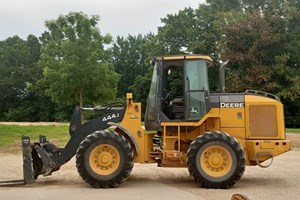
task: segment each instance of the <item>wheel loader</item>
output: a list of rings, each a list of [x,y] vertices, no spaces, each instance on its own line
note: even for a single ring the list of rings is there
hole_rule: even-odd
[[[85,182],[96,188],[106,188],[115,187],[128,178],[135,163],[147,164],[152,163],[157,163],[158,167],[185,167],[200,186],[206,188],[230,188],[241,178],[245,170],[245,166],[256,166],[267,167],[271,164],[274,157],[290,150],[291,146],[290,141],[286,140],[283,105],[278,97],[270,93],[253,90],[248,90],[243,93],[225,93],[224,72],[227,63],[222,64],[220,68],[220,93],[212,93],[209,89],[207,70],[212,60],[209,56],[199,55],[180,55],[172,56],[158,57],[152,60],[154,68],[149,94],[147,100],[146,110],[143,125],[141,114],[141,104],[134,101],[133,94],[129,93],[126,96],[126,106],[120,103],[91,108],[75,107],[69,129],[70,139],[64,148],[59,148],[54,144],[50,143],[44,135],[40,136],[39,142],[30,143],[30,137],[22,136],[24,183],[29,184],[35,182],[39,175],[48,176],[58,170],[73,157],[76,156],[76,166],[79,174]],[[81,120],[82,113],[90,111],[99,112],[100,116],[84,123]]]

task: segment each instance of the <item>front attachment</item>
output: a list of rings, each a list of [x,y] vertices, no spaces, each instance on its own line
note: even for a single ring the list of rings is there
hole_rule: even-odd
[[[22,142],[23,160],[23,173],[24,183],[26,184],[30,184],[35,182],[34,176],[33,173],[32,162],[31,149],[30,138],[26,136],[22,136]]]
[[[23,179],[15,180],[0,181],[0,187],[13,186],[23,185],[30,184],[34,183],[35,181],[33,173],[32,162],[31,147],[32,149],[30,142],[30,138],[26,136],[22,136],[22,142],[23,160]]]

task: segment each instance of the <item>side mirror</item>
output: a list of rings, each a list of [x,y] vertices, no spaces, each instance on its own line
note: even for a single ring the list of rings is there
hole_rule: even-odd
[[[156,59],[157,58],[152,58],[150,61],[150,63],[153,67],[155,65]]]

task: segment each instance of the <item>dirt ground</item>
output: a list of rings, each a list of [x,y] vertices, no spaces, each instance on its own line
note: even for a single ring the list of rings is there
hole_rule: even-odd
[[[129,178],[117,188],[109,189],[93,189],[81,179],[77,172],[74,158],[62,167],[61,170],[48,177],[40,177],[34,184],[27,186],[0,187],[0,200],[12,199],[33,200],[68,199],[72,200],[93,199],[103,199],[114,200],[112,199],[133,200],[148,199],[163,200],[170,199],[175,200],[179,199],[200,200],[229,200],[233,194],[238,193],[244,194],[251,200],[285,200],[287,199],[300,200],[300,182],[299,178],[300,170],[300,134],[289,133],[286,138],[292,141],[292,151],[274,158],[274,161],[271,167],[265,169],[258,167],[246,167],[245,173],[241,179],[233,188],[225,190],[207,189],[200,188],[189,174],[187,168],[159,168],[154,164],[145,165],[135,164],[132,172]],[[22,158],[20,150],[15,153],[0,152],[0,181],[7,180],[18,179],[22,179]],[[49,125],[49,123],[40,123],[36,125]],[[29,126],[34,123],[28,123]],[[53,125],[62,125],[58,123]]]
[[[229,200],[232,194],[241,193],[247,196],[251,200],[257,200],[268,199],[273,200],[300,199],[300,182],[299,178],[300,170],[300,152],[297,148],[287,153],[276,157],[271,167],[265,169],[257,167],[247,167],[244,175],[238,183],[232,188],[227,190],[205,189],[198,187],[189,174],[186,168],[159,168],[154,164],[147,165],[135,164],[133,171],[129,178],[117,188],[109,189],[94,189],[82,181],[77,172],[74,159],[62,167],[61,170],[48,177],[40,177],[35,184],[29,186],[7,187],[0,187],[0,200],[8,199],[37,200],[41,199],[45,200],[49,199],[110,199],[108,200],[117,199],[149,199],[153,198],[157,200],[161,199],[165,200],[170,199],[174,200],[179,199],[200,200],[204,199],[209,200]],[[0,152],[0,181],[5,180],[22,178],[22,158],[21,154]],[[299,142],[300,138],[298,134],[289,134],[288,137],[294,141]]]

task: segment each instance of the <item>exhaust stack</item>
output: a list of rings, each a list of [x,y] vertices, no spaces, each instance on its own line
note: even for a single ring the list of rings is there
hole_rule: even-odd
[[[219,85],[220,93],[225,93],[225,69],[229,62],[229,60],[225,61],[227,62],[223,62],[219,69]]]

